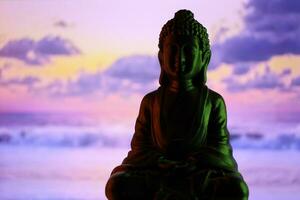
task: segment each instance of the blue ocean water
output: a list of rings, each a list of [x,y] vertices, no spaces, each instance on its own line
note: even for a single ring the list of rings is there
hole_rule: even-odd
[[[0,113],[0,145],[21,145],[38,146],[61,147],[128,147],[133,133],[134,124],[130,127],[117,124],[106,124],[98,121],[96,116],[90,115],[86,115],[78,113],[73,114],[51,113]],[[282,133],[274,135],[268,135],[261,132],[256,132],[239,129],[237,132],[235,129],[231,130],[229,126],[232,147],[239,149],[261,149],[282,150],[291,149],[300,150],[300,134],[294,132]]]

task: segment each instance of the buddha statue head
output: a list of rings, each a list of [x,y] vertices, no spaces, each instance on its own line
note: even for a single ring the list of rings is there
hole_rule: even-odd
[[[207,31],[205,27],[195,20],[192,12],[188,10],[180,10],[175,13],[174,18],[168,21],[163,27],[160,33],[159,40],[159,51],[158,56],[161,67],[161,71],[159,83],[163,86],[169,86],[176,90],[180,89],[187,90],[206,84],[206,75],[207,67],[209,63],[211,55],[210,46]]]

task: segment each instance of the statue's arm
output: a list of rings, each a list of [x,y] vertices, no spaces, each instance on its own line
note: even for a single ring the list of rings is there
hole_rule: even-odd
[[[225,102],[222,96],[218,94],[214,94],[212,98],[212,108],[208,125],[207,141],[207,145],[220,150],[221,152],[225,147],[229,152],[223,152],[226,153],[230,153],[231,155],[231,147],[229,141],[229,132],[227,128],[227,114]]]
[[[217,93],[212,91],[211,94],[210,99],[212,106],[207,129],[207,136],[206,143],[203,147],[199,149],[199,152],[195,153],[191,158],[195,162],[204,167],[212,167],[231,170],[231,171],[235,171],[237,169],[237,165],[232,155],[232,148],[230,144],[229,138],[230,138],[228,129],[227,128],[227,117],[226,106],[223,97]]]
[[[237,168],[236,162],[233,157],[232,152],[232,148],[230,142],[230,135],[227,126],[227,112],[225,102],[222,96],[215,92],[212,98],[212,109],[208,126],[207,141],[207,145],[208,149],[211,149],[214,154],[214,163],[218,167],[235,171]]]
[[[147,94],[143,99],[141,103],[139,113],[135,125],[135,131],[133,137],[131,141],[131,149],[128,153],[127,157],[123,160],[123,164],[127,164],[139,167],[146,166],[148,167],[155,166],[160,155],[160,153],[154,148],[153,141],[151,134],[151,116],[152,112],[151,103],[152,94]]]

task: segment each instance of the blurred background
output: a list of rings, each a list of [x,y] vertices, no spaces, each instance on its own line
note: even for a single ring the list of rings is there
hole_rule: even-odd
[[[260,0],[193,0],[187,1],[181,0],[147,1],[129,0],[125,1],[83,0],[1,0],[0,8],[0,199],[60,200],[69,199],[84,200],[105,199],[104,187],[113,167],[121,163],[128,151],[141,99],[147,93],[157,88],[160,69],[157,58],[158,48],[158,39],[161,28],[180,9],[191,9],[196,19],[208,29],[212,51],[212,57],[208,73],[208,86],[222,95],[226,101],[228,116],[228,127],[231,134],[231,142],[239,168],[250,188],[250,199],[256,200],[300,199],[300,39],[300,2],[296,0],[278,0],[274,1]]]

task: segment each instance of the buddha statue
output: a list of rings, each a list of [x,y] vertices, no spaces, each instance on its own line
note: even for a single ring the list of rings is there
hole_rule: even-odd
[[[121,165],[114,168],[106,185],[105,192],[108,200],[127,200],[168,199],[172,200],[181,199],[187,200],[191,199],[212,200],[248,200],[248,187],[238,170],[236,161],[233,157],[229,137],[225,104],[221,95],[206,86],[206,74],[211,55],[210,46],[207,31],[199,22],[195,20],[192,12],[188,10],[180,10],[175,13],[175,17],[167,22],[162,28],[159,39],[159,50],[158,57],[162,71],[159,79],[160,87],[156,90],[147,94],[142,100],[135,126],[135,131],[131,143],[131,149]]]

